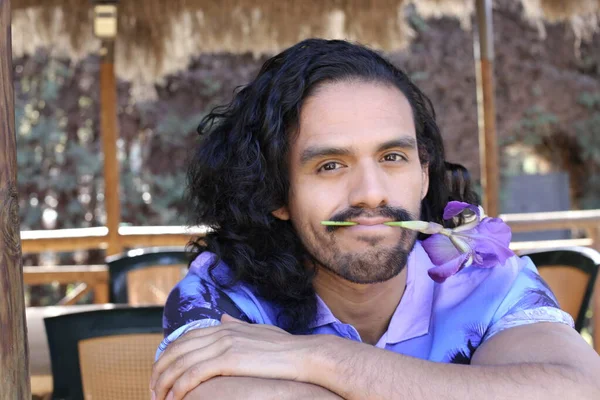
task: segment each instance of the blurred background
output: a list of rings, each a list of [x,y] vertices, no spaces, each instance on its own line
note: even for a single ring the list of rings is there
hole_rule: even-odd
[[[192,235],[203,231],[201,227],[188,227],[183,198],[187,160],[196,142],[198,123],[214,107],[231,101],[235,88],[251,81],[266,58],[307,37],[337,38],[360,42],[384,53],[392,62],[404,70],[433,101],[449,160],[467,166],[480,194],[490,205],[492,215],[501,215],[514,230],[513,249],[523,254],[568,247],[600,250],[600,0],[219,0],[12,0],[12,41],[20,223],[27,307],[116,302],[112,261],[144,254],[147,248],[183,247]],[[592,292],[598,263],[596,258],[580,289],[567,285],[566,290],[580,294],[573,317],[586,316],[582,332],[592,344]],[[498,187],[489,189],[495,178]]]

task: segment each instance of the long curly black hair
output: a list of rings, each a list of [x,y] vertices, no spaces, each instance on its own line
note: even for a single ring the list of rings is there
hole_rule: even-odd
[[[376,82],[396,87],[406,96],[413,110],[420,161],[429,166],[429,191],[422,203],[422,219],[448,225],[453,223],[442,221],[443,210],[449,199],[478,203],[477,195],[472,191],[467,171],[462,166],[445,162],[444,149],[431,101],[410,81],[407,75],[375,52],[362,46],[338,40],[309,39],[301,42],[266,61],[255,79],[236,93],[230,104],[216,108],[203,119],[198,129],[202,139],[189,167],[187,192],[193,224],[209,226],[213,231],[191,244],[195,252],[210,251],[231,268],[236,280],[252,285],[260,296],[276,305],[280,311],[278,325],[291,332],[301,333],[306,331],[316,312],[316,298],[312,282],[315,274],[304,267],[309,257],[291,223],[274,218],[272,212],[287,204],[289,189],[287,155],[297,127],[302,104],[320,84],[344,81]],[[219,282],[224,286],[235,282]]]

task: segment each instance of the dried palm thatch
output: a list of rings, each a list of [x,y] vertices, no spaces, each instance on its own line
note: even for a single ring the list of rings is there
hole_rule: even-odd
[[[203,52],[251,52],[255,54],[275,52],[307,37],[341,38],[359,41],[374,48],[391,51],[399,49],[408,43],[412,33],[405,18],[406,5],[412,4],[423,18],[449,16],[459,18],[465,27],[469,25],[474,7],[474,0],[146,0],[120,0],[116,54],[116,71],[122,78],[140,81],[152,81],[163,75],[186,67],[190,57]],[[16,56],[32,52],[39,47],[50,47],[55,54],[65,54],[72,58],[86,55],[99,49],[99,41],[92,34],[92,0],[13,0],[13,48]],[[560,20],[569,19],[578,26],[588,26],[591,16],[597,17],[600,9],[600,0],[521,0],[528,16],[536,22],[543,19]],[[591,24],[597,27],[597,20]]]
[[[541,34],[545,37],[545,32],[543,22],[545,20],[552,22],[563,21],[569,21],[574,31],[578,41],[588,38],[598,30],[600,13],[600,0],[522,0],[523,7],[526,15],[537,24]]]
[[[304,38],[313,36],[358,40],[379,49],[397,49],[405,45],[408,35],[403,13],[403,0],[345,0],[323,1],[231,0],[122,0],[119,4],[118,37],[116,48],[116,69],[122,77],[148,80],[187,66],[190,56],[205,52],[251,52],[257,54],[275,52]],[[92,9],[90,0],[16,0],[13,15],[13,47],[16,55],[34,51],[37,47],[51,44],[55,52],[77,57],[98,49],[99,43],[92,33]]]

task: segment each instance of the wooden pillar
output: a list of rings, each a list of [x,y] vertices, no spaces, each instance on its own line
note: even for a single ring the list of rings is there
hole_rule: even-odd
[[[483,193],[483,206],[489,216],[495,217],[499,215],[499,179],[498,150],[495,118],[494,84],[494,73],[493,62],[494,58],[492,12],[492,0],[476,0],[477,28],[474,32],[474,50],[476,65],[479,141],[480,164]]]
[[[20,400],[31,399],[29,375],[29,360],[24,298],[17,189],[16,143],[14,113],[14,98],[12,74],[11,19],[11,0],[0,0],[0,398]]]
[[[105,205],[107,218],[108,238],[107,256],[122,252],[119,239],[118,230],[121,220],[119,164],[117,156],[118,122],[117,107],[118,109],[117,88],[114,66],[114,41],[105,40],[102,47],[100,77],[100,90],[101,134],[103,147],[104,161]]]

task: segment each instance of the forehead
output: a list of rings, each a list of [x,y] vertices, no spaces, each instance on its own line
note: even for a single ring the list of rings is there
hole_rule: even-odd
[[[306,99],[300,114],[299,128],[293,147],[300,148],[316,144],[323,145],[357,145],[369,143],[376,143],[402,137],[416,137],[411,106],[402,92],[397,88],[379,83],[367,82],[340,82],[322,85],[312,96]]]

